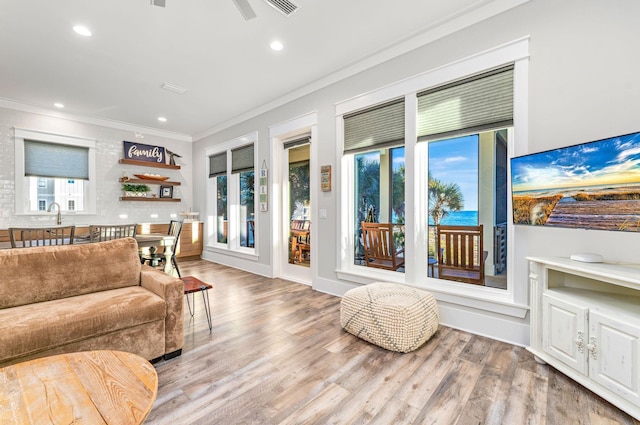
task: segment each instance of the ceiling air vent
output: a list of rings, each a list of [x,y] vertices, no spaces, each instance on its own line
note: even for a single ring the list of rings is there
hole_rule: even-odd
[[[299,7],[298,5],[289,0],[265,0],[267,4],[273,7],[284,15],[288,17],[292,15]]]

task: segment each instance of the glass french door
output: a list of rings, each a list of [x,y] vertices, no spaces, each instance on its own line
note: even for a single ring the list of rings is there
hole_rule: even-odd
[[[283,267],[284,274],[295,280],[306,282],[311,282],[311,242],[313,227],[313,223],[311,215],[310,158],[310,144],[308,143],[284,149],[285,169],[283,175],[283,219],[285,234],[283,246],[286,250]]]

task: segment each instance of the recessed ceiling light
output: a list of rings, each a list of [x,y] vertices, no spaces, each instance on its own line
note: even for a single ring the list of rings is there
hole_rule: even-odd
[[[54,106],[57,108],[64,108],[64,104],[60,103],[54,103]]]
[[[277,41],[273,41],[270,45],[271,49],[278,51],[282,50],[284,46],[283,45],[281,42],[276,40]]]
[[[167,118],[163,117],[158,117],[158,121],[162,122],[166,122],[167,120]]]
[[[73,27],[73,30],[78,34],[86,37],[90,37],[92,34],[90,30],[86,27],[81,25],[77,25]]]

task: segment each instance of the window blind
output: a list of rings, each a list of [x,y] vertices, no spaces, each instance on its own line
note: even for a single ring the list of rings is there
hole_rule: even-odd
[[[88,168],[89,158],[89,148],[83,147],[29,140],[24,140],[25,168],[25,176],[31,176],[57,178],[69,178],[85,180],[89,180],[89,172]]]
[[[254,168],[254,145],[252,144],[243,147],[237,148],[232,150],[232,173],[239,173],[248,171],[252,171]]]
[[[209,177],[216,177],[222,175],[226,175],[227,169],[227,155],[226,151],[221,153],[209,156]]]
[[[463,133],[486,130],[499,127],[509,126],[513,124],[513,65],[511,65],[439,87],[427,90],[418,94],[418,141],[431,140]]]
[[[288,149],[299,146],[307,144],[311,143],[310,142],[311,137],[310,136],[306,136],[301,138],[297,138],[293,140],[287,141],[283,143],[283,147],[285,150]]]
[[[355,113],[344,116],[344,153],[351,153],[365,150],[377,147],[382,147],[400,144],[404,144],[405,110],[404,98],[403,98]]]

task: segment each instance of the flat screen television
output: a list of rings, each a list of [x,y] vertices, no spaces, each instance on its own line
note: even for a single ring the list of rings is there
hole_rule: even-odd
[[[517,157],[511,159],[511,172],[513,215],[514,224],[554,227],[561,227],[638,232],[640,228],[640,132],[629,134]]]

